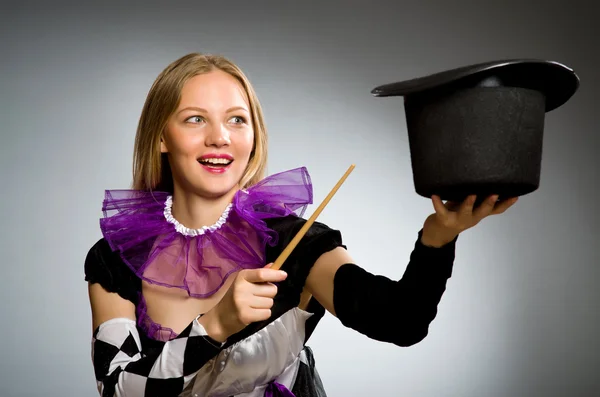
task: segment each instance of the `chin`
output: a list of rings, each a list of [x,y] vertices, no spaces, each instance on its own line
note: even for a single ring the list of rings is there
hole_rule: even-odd
[[[218,199],[228,195],[229,194],[233,191],[237,190],[237,186],[234,186],[228,189],[219,188],[221,189],[214,189],[200,188],[196,190],[200,196],[211,199]]]
[[[219,198],[227,195],[233,191],[238,190],[238,185],[237,181],[242,177],[236,179],[232,178],[225,178],[214,180],[196,180],[191,183],[193,190],[203,197],[212,198]]]

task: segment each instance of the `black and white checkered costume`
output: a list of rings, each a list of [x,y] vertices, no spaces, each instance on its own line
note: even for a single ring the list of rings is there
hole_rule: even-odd
[[[174,339],[164,343],[161,349],[144,352],[138,329],[133,319],[117,318],[101,324],[92,335],[92,359],[99,391],[102,396],[168,396],[177,395],[189,383],[200,368],[220,351],[221,345],[207,338],[203,327],[195,320],[180,334]]]
[[[282,268],[288,273],[287,279],[280,283],[270,319],[259,323],[253,323],[221,345],[209,337],[195,318],[175,339],[164,342],[150,340],[131,319],[112,319],[102,324],[94,331],[92,341],[92,359],[98,387],[102,396],[135,397],[158,396],[164,397],[180,395],[192,381],[203,382],[194,376],[224,349],[258,332],[299,304],[300,295],[311,267],[321,254],[342,245],[340,233],[316,221]],[[343,265],[335,275],[334,304],[337,316],[341,323],[371,338],[401,346],[407,346],[417,343],[427,335],[429,325],[436,315],[438,305],[453,267],[455,241],[440,249],[425,247],[420,243],[421,231],[402,280],[394,281],[382,276],[373,275],[353,264]],[[91,283],[100,283],[108,292],[114,292],[136,304],[141,290],[141,282],[111,250],[102,238],[89,252],[85,264],[86,280]],[[325,397],[326,393],[316,370],[312,351],[306,346],[291,391],[297,397]],[[302,226],[304,220],[293,217],[272,219],[267,223],[280,234],[276,247],[267,247],[266,262],[273,262]],[[313,298],[307,309],[313,316],[305,323],[305,343],[309,338],[326,310]]]

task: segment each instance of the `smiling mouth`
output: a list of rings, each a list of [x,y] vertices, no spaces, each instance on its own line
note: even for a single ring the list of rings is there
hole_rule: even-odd
[[[202,165],[213,168],[222,168],[226,167],[232,163],[233,161],[232,159],[222,158],[202,158],[197,161]]]

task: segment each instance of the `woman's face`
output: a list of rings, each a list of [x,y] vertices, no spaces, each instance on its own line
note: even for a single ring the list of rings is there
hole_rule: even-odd
[[[180,104],[169,120],[161,144],[161,151],[168,154],[175,185],[181,189],[212,198],[224,195],[237,188],[245,170],[253,147],[254,135],[247,96],[242,86],[234,77],[220,70],[216,70],[189,79],[182,88]]]

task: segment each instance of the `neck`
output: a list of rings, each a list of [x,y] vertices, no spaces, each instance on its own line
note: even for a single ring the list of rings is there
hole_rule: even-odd
[[[173,196],[172,215],[178,222],[188,228],[195,229],[199,229],[205,226],[210,226],[216,223],[227,207],[231,202],[237,190],[236,188],[222,196],[212,198],[202,196],[192,192],[185,191],[175,186]]]

